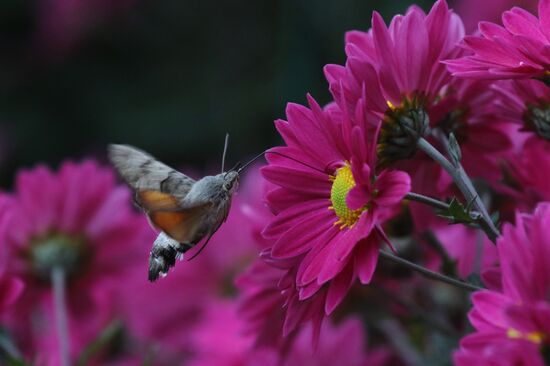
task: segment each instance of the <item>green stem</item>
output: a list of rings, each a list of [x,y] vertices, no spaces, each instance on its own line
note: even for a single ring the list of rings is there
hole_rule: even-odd
[[[491,241],[496,242],[496,238],[500,236],[500,232],[495,226],[482,201],[481,198],[475,189],[469,178],[460,164],[455,166],[426,140],[424,138],[420,137],[417,142],[418,147],[440,165],[452,178],[458,188],[462,193],[467,203],[472,202],[477,211],[481,214],[480,226],[485,232]]]
[[[70,348],[68,326],[68,320],[66,304],[66,279],[64,270],[59,267],[55,267],[51,273],[51,277],[54,294],[54,303],[56,322],[58,340],[60,355],[60,364],[63,366],[71,366],[70,357]]]
[[[468,291],[476,291],[483,290],[483,288],[452,278],[430,270],[422,266],[416,264],[400,257],[394,255],[386,251],[380,250],[380,256],[385,259],[386,259],[415,271],[428,278],[440,281],[454,286],[461,289]]]
[[[449,209],[449,204],[431,197],[412,192],[410,192],[406,194],[404,198],[411,201],[414,201],[429,205],[437,209],[445,210]]]

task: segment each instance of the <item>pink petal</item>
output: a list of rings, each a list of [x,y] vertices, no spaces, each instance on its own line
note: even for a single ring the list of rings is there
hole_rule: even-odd
[[[374,225],[373,216],[367,211],[361,215],[359,220],[353,228],[343,229],[344,233],[345,234],[338,236],[332,245],[332,250],[330,251],[325,259],[323,266],[317,278],[317,282],[321,284],[333,279],[348,264],[350,254],[356,246],[358,242],[369,235]]]
[[[357,186],[357,185],[351,189],[348,193],[346,197],[346,205],[352,210],[356,210],[365,207],[369,202],[371,198],[370,194],[366,190],[364,186]]]
[[[275,258],[290,258],[306,252],[316,245],[322,233],[326,232],[333,226],[333,222],[330,220],[332,215],[327,208],[326,210],[316,211],[309,215],[306,220],[302,220],[278,238],[272,249],[272,256]]]
[[[476,312],[470,314],[470,321],[477,330],[481,330],[495,328],[507,329],[509,326],[503,311],[505,305],[510,302],[510,299],[505,295],[492,291],[484,290],[476,292],[472,296],[472,301]]]
[[[383,171],[377,178],[375,185],[378,191],[378,195],[375,200],[378,205],[385,206],[393,205],[399,203],[408,192],[410,192],[411,186],[411,181],[409,176],[407,173],[399,171]]]
[[[285,232],[295,225],[300,218],[313,211],[317,211],[326,209],[328,211],[328,206],[330,201],[323,199],[318,199],[294,205],[278,214],[265,228],[262,233],[265,238],[271,240],[276,239]]]
[[[355,257],[356,263],[356,271],[360,281],[363,284],[368,284],[371,280],[374,272],[376,268],[379,254],[379,247],[378,243],[368,239],[364,239],[358,246],[358,250]]]
[[[330,315],[335,309],[342,301],[347,294],[352,285],[354,281],[354,275],[353,266],[348,265],[339,275],[335,277],[333,281],[330,283],[325,304],[325,311],[326,315]]]
[[[538,11],[540,22],[541,27],[546,36],[547,40],[549,40],[550,42],[550,0],[539,0],[538,9]]]
[[[331,188],[331,184],[327,175],[311,170],[305,171],[281,166],[271,165],[262,168],[262,175],[270,182],[285,188],[299,192],[314,194],[323,197],[329,197],[329,193]]]
[[[21,294],[25,287],[24,283],[20,279],[12,277],[5,277],[0,279],[0,310],[2,310],[13,304]]]

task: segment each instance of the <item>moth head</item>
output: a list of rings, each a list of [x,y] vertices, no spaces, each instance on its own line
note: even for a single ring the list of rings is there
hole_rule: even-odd
[[[236,189],[238,185],[239,174],[236,170],[232,170],[225,173],[224,174],[223,187],[224,191],[231,193]]]

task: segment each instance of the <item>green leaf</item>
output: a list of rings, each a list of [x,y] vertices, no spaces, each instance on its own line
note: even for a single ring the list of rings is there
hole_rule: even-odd
[[[114,321],[103,330],[101,334],[86,347],[79,357],[76,363],[77,366],[82,366],[87,365],[92,358],[104,350],[108,349],[116,343],[120,341],[123,334],[123,330],[122,326],[120,322]]]
[[[471,212],[471,208],[473,201],[469,202],[466,207],[455,198],[453,198],[449,203],[448,209],[439,211],[438,216],[444,218],[448,220],[453,224],[460,224],[477,225],[477,220],[479,219],[479,215],[475,213]]]
[[[500,215],[499,211],[495,211],[495,212],[491,214],[491,219],[494,225],[498,228],[500,227]]]
[[[31,365],[25,362],[26,361],[19,359],[15,359],[11,358],[6,360],[8,366],[29,366]]]

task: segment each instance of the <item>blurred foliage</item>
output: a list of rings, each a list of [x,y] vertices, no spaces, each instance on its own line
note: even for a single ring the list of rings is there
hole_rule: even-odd
[[[225,0],[217,1],[139,0],[128,10],[96,21],[78,41],[62,54],[52,52],[45,37],[39,37],[40,1],[2,0],[0,4],[0,154],[2,158],[0,180],[3,187],[10,186],[16,169],[41,162],[56,165],[63,159],[92,155],[104,157],[105,145],[110,142],[127,143],[141,147],[169,163],[177,165],[218,166],[225,132],[231,135],[228,164],[233,164],[279,142],[271,121],[283,117],[286,102],[305,103],[305,95],[308,91],[323,104],[330,100],[322,69],[326,63],[343,63],[345,59],[343,41],[345,31],[353,29],[369,29],[372,9],[378,9],[388,21],[394,13],[404,12],[410,1],[327,0],[310,1],[302,0],[261,1]],[[416,1],[426,9],[433,1]]]

